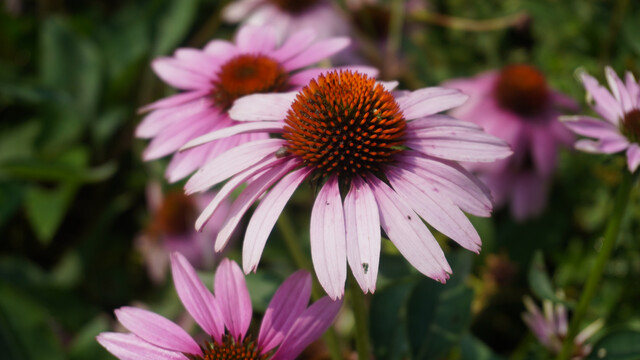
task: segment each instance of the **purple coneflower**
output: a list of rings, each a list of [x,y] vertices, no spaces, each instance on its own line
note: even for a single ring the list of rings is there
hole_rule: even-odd
[[[255,25],[266,25],[273,26],[279,38],[283,38],[289,34],[305,29],[311,29],[322,39],[334,36],[343,36],[347,34],[349,27],[347,22],[332,1],[326,0],[237,0],[230,3],[223,11],[222,16],[228,22]]]
[[[561,304],[554,304],[549,300],[543,300],[543,311],[535,304],[531,298],[525,297],[524,301],[527,312],[522,314],[523,320],[541,344],[553,355],[558,355],[561,351],[563,342],[566,337],[568,329],[568,319],[567,310],[565,306]],[[600,319],[587,326],[574,338],[574,348],[571,357],[572,360],[578,360],[583,359],[592,351],[592,345],[586,343],[590,338],[602,328],[605,323]]]
[[[152,219],[144,232],[136,238],[135,245],[142,255],[150,278],[155,284],[164,282],[169,265],[169,260],[171,252],[181,252],[194,267],[202,269],[213,269],[216,260],[221,254],[214,254],[213,247],[215,237],[227,215],[230,205],[230,200],[220,205],[220,209],[211,220],[209,226],[201,232],[194,230],[193,224],[199,214],[212,199],[215,193],[209,192],[195,196],[187,196],[181,191],[172,190],[163,195],[160,184],[152,183],[147,186],[147,200]]]
[[[115,311],[118,321],[132,333],[102,333],[97,338],[98,342],[114,355],[122,360],[161,359],[207,360],[211,359],[274,360],[285,360],[294,359],[308,345],[318,338],[331,324],[341,306],[341,301],[334,302],[325,296],[307,308],[311,291],[311,277],[306,271],[300,270],[289,277],[276,292],[264,315],[258,337],[253,339],[247,332],[252,318],[252,308],[242,269],[235,263],[225,258],[218,267],[214,282],[215,296],[206,287],[186,259],[177,252],[171,255],[172,272],[177,293],[185,307],[208,336],[208,340],[199,344],[183,329],[168,319],[149,311],[132,307],[123,307]]]
[[[459,89],[471,97],[467,103],[451,111],[451,115],[478,124],[488,133],[503,139],[512,147],[514,154],[509,158],[490,164],[475,165],[471,164],[467,167],[476,172],[491,190],[496,206],[501,206],[508,203],[513,217],[518,220],[524,220],[540,214],[545,208],[549,185],[556,168],[558,151],[561,146],[570,146],[573,140],[572,134],[557,121],[561,107],[577,111],[577,104],[565,95],[550,89],[543,74],[534,67],[527,65],[510,65],[499,71],[493,71],[468,79],[458,79],[445,82],[443,86]]]
[[[247,26],[239,30],[235,43],[219,40],[211,41],[203,50],[187,48],[178,49],[172,57],[162,57],[153,61],[152,66],[157,75],[169,85],[184,91],[153,103],[143,108],[143,112],[151,111],[143,120],[136,130],[136,136],[143,138],[153,138],[143,154],[145,160],[157,159],[173,153],[188,141],[211,131],[231,126],[236,123],[228,117],[228,110],[236,99],[248,94],[290,91],[298,89],[319,73],[320,69],[301,69],[329,57],[349,45],[348,38],[335,38],[314,42],[315,36],[312,31],[298,31],[278,47],[274,28]],[[175,154],[167,169],[167,178],[172,182],[180,180],[214,157],[231,148],[249,141],[267,138],[265,134],[241,134],[185,152]]]
[[[627,71],[624,84],[611,67],[607,67],[605,73],[611,92],[599,85],[597,80],[585,73],[582,74],[582,82],[588,94],[593,101],[592,107],[604,120],[586,116],[571,116],[561,118],[568,127],[577,134],[597,139],[583,139],[576,142],[575,147],[586,152],[611,154],[626,150],[627,164],[630,172],[635,172],[640,163],[640,86],[631,73]]]
[[[208,163],[190,179],[186,186],[187,193],[202,191],[231,177],[196,222],[196,228],[201,229],[223,199],[242,183],[248,184],[231,207],[230,213],[216,240],[216,251],[224,247],[230,233],[251,205],[264,195],[248,223],[243,246],[243,268],[247,273],[256,269],[267,238],[284,206],[295,190],[306,179],[320,187],[311,214],[310,235],[312,259],[319,281],[332,298],[339,298],[344,292],[347,260],[358,283],[365,292],[375,290],[380,248],[380,227],[410,263],[426,275],[444,283],[451,270],[438,243],[420,218],[467,249],[478,253],[481,242],[477,232],[461,210],[480,216],[489,216],[492,208],[488,192],[479,181],[454,161],[490,161],[507,156],[512,152],[503,141],[485,133],[476,125],[436,113],[460,105],[468,97],[454,89],[429,88],[393,95],[388,88],[392,84],[381,84],[366,75],[350,71],[331,71],[313,80],[298,93],[250,96],[237,101],[230,113],[233,118],[250,122],[204,136],[191,142],[190,146],[228,135],[254,131],[270,131],[280,136],[239,146]]]

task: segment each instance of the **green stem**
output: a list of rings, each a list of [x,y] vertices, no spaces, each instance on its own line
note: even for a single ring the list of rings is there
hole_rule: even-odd
[[[419,12],[411,13],[410,20],[420,22],[436,25],[453,29],[466,31],[481,32],[499,30],[518,25],[527,20],[529,16],[526,12],[520,12],[506,16],[497,18],[482,20],[478,20],[455,17],[426,11]]]
[[[600,251],[597,257],[596,262],[590,273],[579,301],[571,321],[568,332],[563,344],[562,350],[557,359],[560,360],[568,360],[574,349],[574,340],[579,330],[580,324],[589,307],[592,299],[597,289],[603,274],[604,269],[610,258],[619,235],[621,224],[628,202],[633,183],[636,177],[631,175],[625,168],[622,181],[618,189],[615,201],[612,215],[608,223]]]
[[[365,295],[353,276],[349,272],[349,280],[348,278],[350,300],[355,319],[356,335],[356,347],[358,355],[358,359],[363,360],[367,360],[371,358],[369,348],[370,348],[369,339],[368,313],[366,304],[365,303]]]
[[[287,249],[297,268],[304,269],[311,272],[312,267],[311,263],[302,250],[299,243],[299,239],[296,235],[295,229],[288,215],[283,212],[280,216],[277,222],[278,226]],[[332,360],[341,360],[342,357],[337,335],[334,329],[331,326],[323,336],[323,338],[328,348]],[[320,299],[324,294],[323,290],[315,277],[313,277],[312,292],[312,298],[314,301]]]

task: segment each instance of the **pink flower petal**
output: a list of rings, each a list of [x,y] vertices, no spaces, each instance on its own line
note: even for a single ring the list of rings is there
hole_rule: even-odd
[[[115,311],[116,317],[121,324],[137,336],[147,342],[161,348],[166,350],[192,354],[197,355],[202,355],[202,351],[198,345],[188,333],[180,327],[171,321],[159,315],[149,311],[132,307],[123,307]]]
[[[407,140],[405,145],[424,154],[438,157],[449,160],[479,162],[492,162],[498,159],[504,158],[512,154],[510,147],[501,139],[485,133],[481,131],[466,129],[461,127],[457,130],[437,130],[433,129],[425,130],[417,130],[420,132],[412,134],[412,131],[407,131]]]
[[[406,204],[424,219],[427,223],[465,248],[479,254],[481,243],[480,237],[471,223],[461,210],[448,199],[429,187],[429,182],[411,172],[398,168],[390,168],[386,173],[389,180],[393,188],[404,200]]]
[[[605,74],[610,88],[614,96],[622,108],[623,112],[626,113],[632,110],[636,99],[632,100],[625,86],[621,80],[615,72],[611,67],[607,66],[605,69]]]
[[[516,220],[521,221],[537,216],[542,213],[546,204],[548,182],[533,173],[525,173],[518,176],[513,184],[513,193],[511,199],[510,206],[511,214]]]
[[[624,138],[606,138],[598,141],[594,141],[586,139],[579,140],[575,144],[575,148],[582,151],[594,153],[599,153],[610,154],[619,152],[626,149],[629,145],[629,142]]]
[[[267,239],[275,223],[289,199],[300,184],[311,172],[311,168],[305,167],[292,172],[286,176],[271,189],[262,200],[256,209],[250,220],[246,230],[243,246],[243,268],[246,274],[256,270],[259,261]]]
[[[258,339],[258,343],[262,350],[262,353],[266,353],[280,344],[296,320],[303,312],[306,308],[310,298],[311,292],[311,277],[309,273],[303,270],[299,270],[289,277],[278,289],[271,300],[267,309],[263,317]]]
[[[623,113],[621,106],[611,94],[611,93],[599,84],[597,80],[585,73],[584,72],[581,76],[583,84],[587,92],[592,96],[595,103],[593,105],[594,110],[611,123],[617,126],[621,117],[622,117]]]
[[[432,188],[436,191],[440,192],[445,196],[451,200],[464,211],[474,215],[487,217],[491,215],[492,207],[491,196],[488,188],[474,176],[458,164],[454,162],[430,157],[426,157],[412,151],[405,151],[405,156],[399,156],[398,161],[402,162],[404,168],[417,173],[422,177],[429,180]]]
[[[349,191],[344,202],[344,207],[347,243],[347,256],[350,267],[355,278],[362,290],[366,293],[375,291],[378,271],[381,243],[380,220],[376,201],[372,191],[368,184],[358,177],[354,177]]]
[[[471,122],[460,120],[448,115],[440,114],[436,114],[407,122],[407,128],[416,131],[421,130],[432,129],[436,130],[443,129],[464,128],[474,130],[482,130],[481,127]]]
[[[273,156],[273,158],[260,163],[238,174],[225,183],[223,187],[219,190],[209,204],[205,207],[196,221],[195,228],[198,231],[202,231],[203,228],[214,214],[220,205],[224,203],[224,200],[228,198],[234,190],[238,188],[239,186],[255,176],[261,177],[265,173],[267,168],[279,166],[279,163],[286,161],[283,159],[279,159]],[[229,210],[225,219],[225,221],[233,213]],[[222,236],[220,233],[222,229],[222,225],[218,231],[218,236]],[[221,251],[223,247],[216,247],[216,251]],[[225,239],[227,236],[223,236]]]
[[[415,119],[434,114],[462,105],[469,97],[456,89],[430,87],[414,91],[404,96],[396,98],[396,100],[406,119]]]
[[[625,77],[625,84],[631,98],[636,100],[632,103],[635,108],[640,108],[640,85],[635,79],[633,75],[630,71],[627,71]]]
[[[247,25],[239,29],[236,38],[236,42],[239,49],[243,52],[258,54],[263,53],[268,53],[274,50],[276,43],[276,35],[274,29],[268,26],[255,26]]]
[[[227,259],[223,259],[216,271],[214,287],[216,299],[220,307],[225,320],[225,324],[231,335],[238,340],[243,339],[249,327],[252,316],[252,310],[251,301],[243,273],[238,264]]]
[[[290,161],[285,163],[281,163],[274,165],[267,171],[260,175],[247,186],[233,203],[226,218],[224,223],[219,230],[215,245],[216,251],[221,251],[228,241],[244,215],[254,202],[268,190],[268,188],[278,181],[296,166],[298,165],[296,161]],[[243,247],[247,248],[247,239]]]
[[[627,159],[628,167],[631,173],[634,173],[640,164],[640,145],[639,147],[637,143],[632,143],[627,150]]]
[[[132,334],[115,333],[105,332],[97,336],[96,340],[112,354],[121,360],[189,360],[186,356],[179,352],[169,351],[153,345]]]
[[[549,134],[550,130],[549,128],[536,128],[538,127],[530,129],[531,153],[536,170],[542,177],[552,177],[556,167],[559,143],[558,140]]]
[[[336,38],[338,37],[316,42],[307,48],[291,58],[284,61],[283,65],[285,69],[290,71],[304,67],[318,62],[333,55],[347,47],[350,42],[350,38]]]
[[[285,144],[285,141],[280,139],[266,139],[266,140],[251,142],[240,145],[227,151],[214,159],[204,166],[195,174],[191,177],[185,186],[186,193],[191,194],[205,190],[234,175],[268,158],[273,156],[278,149]]]
[[[221,342],[225,332],[223,320],[223,315],[216,300],[213,295],[202,282],[193,268],[185,258],[180,253],[171,253],[172,274],[174,281],[174,285],[181,301],[189,313],[205,332],[213,337],[216,341]]]
[[[270,54],[270,56],[277,60],[278,62],[282,63],[304,50],[306,50],[316,37],[316,35],[314,31],[308,28],[306,28],[299,31],[294,32],[287,39],[281,47]]]
[[[175,51],[174,56],[180,63],[183,67],[208,79],[211,81],[219,70],[221,65],[219,60],[198,49],[186,48],[181,48]]]
[[[586,116],[562,116],[560,119],[566,127],[567,127],[576,134],[599,139],[604,138],[616,138],[622,136],[617,127],[608,122],[598,119]]]
[[[164,109],[159,109],[152,112],[145,116],[136,129],[135,137],[142,138],[151,138],[155,136],[172,124],[181,121],[183,118],[192,116],[206,111],[210,112],[212,116],[217,116],[218,112],[216,109],[211,108],[211,102],[205,99],[200,99],[191,102]],[[199,92],[195,91],[187,94],[198,93]]]
[[[282,132],[284,126],[284,122],[264,121],[252,122],[235,125],[216,130],[200,136],[189,141],[181,147],[180,151],[182,151],[205,144],[209,142],[244,133],[269,132]]]
[[[163,57],[154,60],[151,65],[154,71],[163,81],[172,86],[179,89],[190,90],[199,90],[210,89],[211,85],[208,78],[194,72],[183,67],[180,63],[180,61],[173,58]]]
[[[173,183],[183,179],[191,174],[205,164],[212,150],[215,149],[217,144],[207,144],[197,148],[175,153],[167,167],[166,172],[166,177],[169,182]],[[233,141],[231,145],[236,145]]]
[[[156,101],[143,107],[139,109],[138,113],[143,113],[154,110],[161,109],[171,108],[182,105],[188,103],[205,95],[210,91],[208,90],[199,90],[195,91],[189,91],[169,96]]]
[[[439,245],[433,236],[417,215],[404,202],[393,190],[374,176],[369,178],[378,206],[380,216],[381,226],[389,238],[396,246],[402,255],[420,272],[443,283],[448,279],[451,269]]]
[[[291,328],[271,360],[293,360],[309,345],[323,334],[333,322],[342,305],[342,300],[333,301],[327,297],[323,297],[308,308],[300,315]]]
[[[239,52],[235,45],[227,41],[221,40],[213,40],[208,43],[204,48],[204,52],[209,55],[216,58],[218,62],[225,62],[229,59],[237,55]]]
[[[319,192],[314,203],[311,214],[310,229],[311,254],[314,267],[318,280],[329,296],[334,300],[342,297],[344,290],[347,272],[346,246],[344,214],[337,178],[332,175]]]
[[[243,20],[250,15],[250,13],[264,0],[237,0],[229,3],[223,8],[222,12],[222,16],[224,20],[231,23],[235,23],[239,22]]]
[[[216,124],[215,119],[210,119],[207,110],[184,119],[169,126],[154,138],[143,152],[143,160],[148,161],[164,157],[176,151],[189,140],[209,131],[213,128],[219,128],[219,124]]]
[[[231,118],[238,121],[257,121],[272,120],[279,121],[284,120],[289,109],[296,97],[297,92],[291,92],[287,93],[255,94],[242,97],[236,100],[228,113]]]
[[[366,75],[370,77],[374,77],[378,76],[379,72],[376,68],[371,67],[367,66],[344,66],[346,67],[329,68],[331,69],[321,68],[316,68],[304,70],[298,72],[294,74],[289,78],[289,82],[294,85],[304,86],[308,84],[312,79],[316,79],[320,74],[325,74],[331,71],[348,71],[361,73]]]

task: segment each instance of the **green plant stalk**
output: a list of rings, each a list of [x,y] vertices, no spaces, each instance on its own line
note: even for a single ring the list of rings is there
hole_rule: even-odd
[[[371,358],[370,353],[368,317],[368,311],[365,301],[365,296],[362,290],[351,273],[350,272],[348,281],[349,285],[349,291],[350,301],[355,319],[356,335],[356,348],[359,360],[367,360]]]
[[[288,251],[294,262],[297,267],[312,272],[312,267],[311,263],[302,250],[299,244],[299,240],[296,234],[295,229],[288,215],[283,212],[277,222],[281,234]],[[328,348],[332,360],[341,360],[342,357],[338,340],[337,335],[332,327],[329,328],[323,336],[323,338]],[[313,276],[312,293],[312,299],[315,301],[322,297],[324,293],[316,278]]]
[[[607,226],[601,249],[597,257],[596,262],[590,273],[579,301],[571,321],[567,335],[564,341],[562,349],[557,358],[559,360],[568,360],[570,357],[574,348],[574,340],[579,330],[580,324],[587,311],[600,282],[604,269],[610,258],[619,235],[622,219],[626,210],[632,186],[637,176],[634,176],[625,169],[622,181],[617,192],[612,215]]]

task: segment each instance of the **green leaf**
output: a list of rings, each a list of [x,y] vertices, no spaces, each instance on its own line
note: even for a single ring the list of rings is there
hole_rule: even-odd
[[[467,333],[462,336],[460,342],[461,356],[461,360],[501,360],[502,358],[494,353],[490,348],[481,341],[472,335]]]
[[[24,188],[17,183],[13,182],[0,182],[0,228],[4,225],[19,208],[23,200],[24,194]]]
[[[561,303],[569,307],[573,307],[573,304],[561,299],[556,295],[549,277],[546,271],[542,252],[538,251],[534,255],[528,274],[529,285],[534,294],[540,298],[550,300],[556,303]]]
[[[34,142],[40,131],[41,127],[39,123],[35,121],[27,121],[9,129],[2,129],[0,136],[0,163],[10,160],[32,157],[34,150]]]
[[[112,175],[116,169],[115,163],[108,163],[97,167],[86,169],[68,164],[32,159],[27,160],[15,161],[7,162],[0,164],[0,178],[15,179],[33,181],[59,181],[79,184],[103,181]]]
[[[71,200],[76,191],[76,186],[72,185],[65,185],[52,189],[48,189],[37,186],[31,186],[26,193],[25,202],[26,214],[39,241],[44,244],[49,244],[61,223],[66,213]]]
[[[83,360],[87,359],[98,360],[106,360],[113,359],[113,356],[106,351],[96,340],[96,336],[103,332],[110,331],[109,320],[104,314],[93,319],[82,328],[80,329],[70,345],[68,356],[69,360]]]
[[[405,359],[409,351],[405,326],[404,327],[406,312],[406,302],[414,286],[414,282],[397,282],[382,288],[378,288],[371,300],[370,309],[370,335],[374,349],[375,358],[392,360],[399,359]]]
[[[192,25],[198,9],[199,0],[182,0],[180,1],[170,1],[160,18],[157,25],[157,36],[153,52],[154,56],[166,54],[171,51],[181,43]]]
[[[602,338],[594,345],[592,350],[587,359],[588,360],[604,359],[605,360],[635,360],[640,359],[640,331],[625,329],[610,332]]]
[[[454,276],[445,284],[441,284],[431,279],[422,278],[415,288],[409,299],[407,311],[407,321],[408,335],[414,359],[433,359],[445,356],[452,347],[457,344],[465,330],[469,327],[471,319],[471,302],[473,298],[473,291],[463,282],[470,271],[473,258],[470,253],[454,253],[450,260]]]
[[[41,359],[54,360],[63,359],[61,346],[52,329],[46,309],[29,297],[3,282],[0,282],[0,328],[0,353],[3,359],[30,360],[37,360]]]

